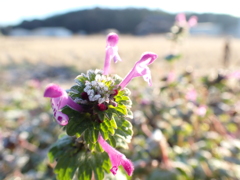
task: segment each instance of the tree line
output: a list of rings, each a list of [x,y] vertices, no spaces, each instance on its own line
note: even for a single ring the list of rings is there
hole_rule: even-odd
[[[111,28],[118,30],[121,33],[136,34],[141,23],[150,19],[155,19],[152,24],[149,25],[152,30],[151,31],[155,33],[165,33],[170,27],[174,23],[175,15],[177,14],[171,14],[160,10],[138,9],[134,8],[120,9],[111,9],[96,8],[90,9],[80,10],[52,16],[42,20],[36,19],[29,21],[24,21],[19,24],[12,26],[5,27],[1,28],[2,32],[6,34],[8,29],[17,28],[22,28],[30,30],[35,29],[41,27],[64,27],[70,30],[74,33],[85,32],[88,34],[98,33]],[[198,22],[210,22],[215,23],[223,27],[223,31],[227,31],[237,25],[238,21],[238,18],[229,15],[219,14],[214,14],[208,13],[200,14],[192,13],[187,15],[187,17],[194,15],[198,16]],[[158,18],[161,22],[169,22],[167,23],[163,23],[159,25],[165,28],[157,28],[153,27],[158,23]]]

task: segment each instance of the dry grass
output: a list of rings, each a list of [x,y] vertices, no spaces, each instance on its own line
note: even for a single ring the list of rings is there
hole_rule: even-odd
[[[79,71],[84,71],[90,68],[102,68],[103,66],[105,53],[105,36],[101,35],[96,35],[92,36],[88,36],[68,38],[18,38],[2,37],[0,40],[0,66],[12,64],[16,64],[24,62],[28,62],[34,64],[59,65],[76,65]],[[157,61],[151,66],[155,79],[162,75],[168,70],[168,66],[163,57],[170,52],[170,42],[163,36],[159,35],[155,35],[140,37],[136,37],[125,35],[120,35],[119,48],[119,53],[123,61],[120,63],[112,65],[114,70],[120,75],[123,76],[128,72],[133,65],[135,61],[137,61],[143,52],[150,51],[157,53],[159,57]],[[175,64],[175,69],[181,71],[188,66],[193,67],[197,73],[209,73],[210,71],[222,68],[222,58],[223,54],[224,38],[204,37],[189,37],[180,47],[184,56],[180,61]],[[230,69],[237,69],[240,63],[240,39],[231,39],[231,64]]]

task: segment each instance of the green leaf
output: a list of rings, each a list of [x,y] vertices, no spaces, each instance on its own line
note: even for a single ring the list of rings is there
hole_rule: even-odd
[[[78,75],[75,79],[75,81],[79,81],[79,83],[83,83],[86,84],[84,83],[87,79],[88,81],[88,78],[82,75]]]
[[[118,105],[115,109],[119,112],[124,115],[127,115],[128,114],[127,109],[124,105],[118,104]]]
[[[90,180],[92,176],[92,168],[96,168],[95,167],[91,167],[89,164],[89,157],[88,153],[84,152],[82,152],[79,154],[78,163],[79,161],[78,170],[77,176],[79,180]]]
[[[114,117],[113,116],[112,120],[109,120],[110,123],[113,128],[117,129],[117,124]]]
[[[57,163],[54,171],[58,180],[70,180],[76,178],[80,180],[90,180],[92,177],[93,173],[96,180],[102,180],[106,171],[108,174],[111,167],[111,163],[107,154],[101,147],[99,143],[95,143],[96,152],[91,152],[84,146],[80,146],[76,144],[75,138],[66,136],[60,139],[54,144],[50,150],[51,151],[50,155],[51,159],[57,159]],[[84,136],[92,132],[86,129]],[[111,137],[111,143],[115,139]],[[56,158],[56,153],[58,155]]]
[[[98,142],[97,141],[95,148],[97,152],[104,152],[104,151]],[[102,136],[103,136],[103,135],[102,134]]]
[[[96,143],[98,138],[99,130],[93,129],[91,129],[90,132],[90,137],[89,137],[91,142]]]
[[[113,113],[112,109],[109,109],[106,111],[105,112],[106,119],[107,117],[109,121],[110,120],[113,118]]]
[[[57,176],[57,179],[61,180],[65,180],[72,179],[77,168],[76,164],[75,157],[70,155],[70,151],[71,150],[67,151],[59,157],[57,164],[54,170]]]
[[[69,136],[72,136],[77,135],[75,136],[80,137],[82,133],[84,133],[85,130],[89,128],[92,128],[93,126],[93,124],[91,120],[89,115],[85,114],[83,114],[82,113],[81,118],[80,120],[79,117],[76,119],[71,119],[67,125],[64,127],[66,127],[66,131]]]
[[[106,122],[104,120],[100,125],[100,130],[104,132],[108,132],[108,126]],[[106,121],[107,121],[107,120],[106,119]]]
[[[127,117],[131,119],[133,119],[133,114],[131,110],[129,109],[127,109],[128,114],[127,114],[126,118]]]
[[[104,131],[101,129],[100,128],[100,132],[104,139],[107,140],[109,138],[109,134],[108,131]]]
[[[109,139],[107,141],[112,147],[116,147],[116,141],[114,137],[113,136],[109,136]]]
[[[132,128],[132,124],[128,121],[123,118],[116,117],[115,119],[118,127],[119,128],[115,130],[115,135],[119,136],[123,138],[128,142],[129,142],[131,138],[133,133]]]
[[[93,170],[95,179],[97,180],[101,180],[104,179],[104,172],[101,167],[102,161],[103,163],[102,157],[99,157],[98,154],[94,153],[93,152],[90,159],[89,157],[89,163],[92,167],[96,167]]]
[[[105,116],[104,112],[98,112],[98,114],[97,114],[100,120],[103,121],[104,121]]]
[[[73,139],[67,136],[65,136],[63,137],[56,142],[51,146],[49,151],[48,153],[48,157],[50,161],[50,162],[54,162],[54,159],[56,159],[61,156],[61,155],[69,145],[70,147],[73,141],[71,140]]]
[[[106,130],[112,135],[114,135],[115,131],[113,125],[114,127],[114,123],[110,123],[113,121],[111,120],[104,120],[104,122],[100,124],[103,124],[104,127],[108,127],[107,128]]]

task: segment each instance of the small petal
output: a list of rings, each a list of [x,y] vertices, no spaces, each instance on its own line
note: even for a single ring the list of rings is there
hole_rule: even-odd
[[[63,112],[58,111],[57,113],[56,111],[55,118],[58,124],[62,125],[63,126],[67,125],[69,120],[69,119],[67,115],[62,113]]]
[[[44,93],[44,97],[47,97],[54,98],[62,96],[64,94],[64,90],[57,85],[53,84],[49,84],[46,88]]]
[[[120,89],[124,89],[126,86],[134,77],[143,76],[144,80],[148,82],[149,85],[152,85],[151,77],[151,73],[149,68],[146,66],[151,64],[156,60],[157,56],[156,54],[152,53],[148,52],[150,53],[144,53],[139,61],[135,63],[134,67],[133,68],[128,74],[122,81],[119,85],[122,88]]]

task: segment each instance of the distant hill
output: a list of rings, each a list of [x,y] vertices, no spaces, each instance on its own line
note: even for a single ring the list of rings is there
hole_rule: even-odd
[[[175,16],[177,14],[170,14],[160,10],[136,9],[135,8],[119,9],[115,10],[111,9],[94,8],[94,9],[83,10],[75,11],[63,14],[52,16],[45,19],[41,20],[36,19],[31,21],[24,21],[16,26],[6,27],[1,29],[3,33],[7,34],[7,30],[14,28],[21,28],[25,29],[30,30],[42,27],[64,27],[70,30],[74,33],[84,32],[88,34],[98,33],[110,28],[117,29],[121,33],[137,34],[142,35],[152,33],[164,33],[168,31],[171,26],[174,22]],[[238,22],[238,18],[227,15],[223,15],[206,13],[207,14],[188,14],[187,17],[194,15],[198,16],[199,22],[210,22],[218,24],[222,27],[225,32],[227,32],[234,28]]]

